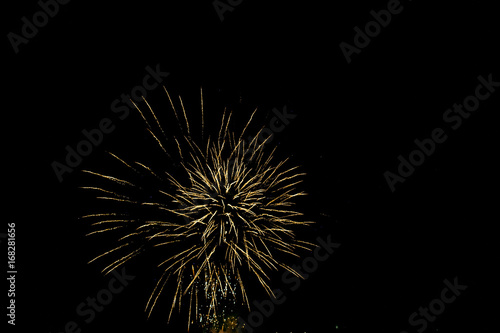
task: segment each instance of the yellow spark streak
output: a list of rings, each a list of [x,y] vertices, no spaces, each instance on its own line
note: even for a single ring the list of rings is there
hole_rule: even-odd
[[[167,95],[169,100],[174,113],[176,118],[177,122],[181,128],[182,129],[181,123],[179,119],[178,115],[172,100],[168,92],[165,87],[164,85],[163,87]]]
[[[177,145],[180,158],[182,159],[180,160],[184,160],[182,152],[182,150],[178,141],[176,137],[174,135],[174,139]]]
[[[202,130],[201,128],[202,134],[202,141],[204,137],[204,113],[203,100],[203,96],[202,87],[200,87],[201,104],[201,112],[202,126]]]
[[[101,254],[101,255],[98,256],[89,261],[88,263],[91,263],[96,260],[106,255],[119,249],[129,245],[129,243],[128,243],[121,245],[113,249]]]
[[[114,220],[103,220],[99,222],[92,223],[91,226],[92,226],[108,223],[113,223],[124,222],[128,222],[132,220],[116,219]]]
[[[116,155],[110,152],[106,152],[116,159],[129,168],[135,172],[137,172],[137,170],[131,166],[126,162],[122,159],[120,158]]]
[[[115,261],[102,270],[102,272],[106,275],[108,274],[125,263],[126,262],[137,255],[137,253],[142,249],[137,249],[131,253]]]
[[[144,164],[138,162],[134,162],[138,165],[142,167],[151,173],[155,178],[160,179],[161,179],[157,174],[152,171],[149,167],[144,165]]]
[[[181,252],[167,259],[159,264],[158,267],[162,266],[162,265],[171,260],[173,260],[183,255],[188,252],[191,252],[186,255],[189,255],[195,251],[198,250],[196,248],[197,247],[193,245],[188,249]],[[171,267],[177,263],[175,261],[167,270]],[[195,248],[195,249],[194,251],[193,248]]]
[[[179,96],[179,98],[183,112],[185,121],[186,122],[187,130],[188,135],[191,136],[190,131],[189,123],[187,118],[186,111],[184,107],[183,102],[181,96]]]
[[[115,226],[117,227],[105,228],[107,229],[102,229],[88,233],[85,235],[88,236],[95,234],[104,232],[109,231],[115,230],[124,227],[122,226]]]
[[[157,124],[161,131],[164,137],[165,139],[166,137],[165,133],[153,110],[145,98],[142,96],[143,101],[146,103]]]
[[[153,132],[149,128],[147,129],[150,134],[151,135],[152,135],[154,139],[155,139],[157,143],[163,151],[167,156],[169,158],[171,158],[170,154],[168,153],[161,142]]]
[[[133,204],[138,202],[126,199],[121,199],[112,197],[108,197],[100,196],[95,198],[98,198],[96,199],[108,200],[122,202],[130,203]]]
[[[93,217],[111,216],[126,216],[125,214],[111,213],[100,213],[98,214],[90,214],[79,217],[82,218],[80,219]]]
[[[249,120],[246,124],[239,137],[238,141],[241,141],[244,134],[247,128],[251,122],[254,116],[257,111],[257,108],[255,108],[255,109],[252,113]]]
[[[175,306],[175,303],[177,299],[181,285],[181,280],[182,274],[178,274],[177,285],[176,291],[172,302],[172,306],[168,317],[168,322],[170,321],[171,315],[173,310]],[[180,303],[181,297],[179,297],[179,309],[180,307]]]
[[[151,307],[150,306],[150,310],[148,313],[148,318],[149,318],[156,303],[159,296],[162,292],[164,287],[170,276],[170,272],[167,277],[164,281],[162,285],[162,286],[154,299],[154,301]],[[167,271],[164,271],[164,272],[156,285],[147,302],[145,310],[147,311],[147,310],[152,299],[155,294],[158,287],[161,282],[164,278],[167,273]]]
[[[152,131],[152,128],[146,118],[141,110],[137,105],[131,98],[130,100],[133,104],[135,107],[139,112],[142,118],[146,124],[148,128],[148,129]]]
[[[82,172],[83,172],[95,175],[112,181],[120,184],[121,185],[126,185],[130,186],[135,187],[135,185],[127,181],[113,177],[98,173],[87,170],[82,170]]]
[[[81,189],[90,190],[94,190],[105,193],[110,194],[112,194],[119,198],[131,199],[129,197],[122,195],[119,194],[115,192],[103,189],[104,188],[94,187],[80,187]]]
[[[225,119],[226,113],[226,108],[224,108],[223,116],[222,119],[221,126],[219,130],[218,138],[219,150],[220,148],[221,138],[222,130],[224,126]]]

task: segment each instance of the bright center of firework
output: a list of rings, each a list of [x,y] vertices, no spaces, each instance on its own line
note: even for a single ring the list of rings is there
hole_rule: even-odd
[[[260,203],[264,202],[264,196],[265,190],[248,181],[256,176],[252,170],[240,160],[227,161],[221,165],[214,163],[207,163],[205,173],[197,169],[185,168],[192,175],[204,175],[198,179],[192,176],[190,190],[180,189],[177,196],[177,201],[182,203],[182,213],[189,224],[198,228],[201,240],[204,244],[216,235],[219,248],[215,248],[215,259],[227,261],[226,256],[221,254],[228,253],[226,247],[221,248],[220,245],[228,245],[237,244],[247,228],[251,226],[253,218],[257,216],[257,211]]]

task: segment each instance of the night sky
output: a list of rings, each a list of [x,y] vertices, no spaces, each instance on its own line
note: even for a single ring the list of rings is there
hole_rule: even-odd
[[[111,165],[107,151],[158,166],[165,162],[145,133],[145,126],[138,113],[127,105],[125,95],[143,91],[157,113],[172,113],[162,84],[175,96],[181,95],[194,127],[199,128],[199,95],[203,86],[207,130],[217,131],[224,107],[234,111],[235,125],[243,125],[257,106],[256,127],[269,126],[277,113],[289,115],[282,130],[275,133],[268,149],[298,165],[307,174],[299,188],[309,193],[297,205],[315,225],[299,236],[314,243],[330,240],[337,247],[320,263],[308,252],[294,263],[310,263],[308,276],[298,284],[283,278],[283,270],[272,275],[272,287],[283,292],[282,300],[253,332],[477,332],[493,332],[498,326],[498,239],[495,226],[498,222],[498,121],[494,120],[500,104],[499,28],[498,11],[488,2],[467,1],[437,6],[433,1],[337,1],[332,5],[321,2],[236,0],[176,1],[138,1],[105,3],[74,1],[45,8],[54,16],[35,14],[42,9],[36,0],[6,5],[3,11],[4,31],[3,175],[7,183],[1,231],[5,236],[10,222],[16,224],[16,326],[7,325],[12,331],[67,332],[185,332],[186,325],[182,315],[166,325],[170,299],[163,300],[148,321],[143,310],[157,278],[156,258],[141,257],[125,265],[124,288],[100,273],[104,263],[86,263],[112,246],[107,238],[85,237],[90,226],[78,218],[100,205],[79,187],[88,185],[89,178],[81,170],[104,170],[125,175]],[[88,155],[57,177],[53,161],[66,165],[67,145],[74,150],[88,132],[100,127],[108,131]],[[88,306],[88,299],[111,288],[116,291],[111,300],[98,311]],[[270,299],[256,287],[249,300],[261,303]],[[175,131],[177,123],[165,122],[166,131]],[[42,25],[35,30],[29,27],[35,19]],[[431,307],[428,313],[428,320],[418,309]],[[6,239],[2,237],[2,253],[7,253]],[[9,298],[3,296],[4,311]]]

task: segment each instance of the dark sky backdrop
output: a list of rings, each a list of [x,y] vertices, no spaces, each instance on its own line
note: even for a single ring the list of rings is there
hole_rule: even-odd
[[[475,92],[479,75],[500,81],[498,42],[498,13],[489,2],[470,1],[454,2],[437,7],[434,1],[402,1],[403,10],[348,64],[338,45],[343,41],[353,45],[354,26],[362,27],[373,18],[369,11],[385,9],[388,1],[337,1],[332,5],[318,2],[245,0],[220,20],[211,1],[134,1],[114,3],[73,1],[63,6],[16,55],[6,36],[9,32],[20,33],[23,15],[30,19],[40,6],[33,0],[3,7],[5,59],[3,166],[7,184],[2,233],[13,220],[17,226],[17,331],[24,327],[43,332],[62,332],[67,322],[76,321],[83,332],[182,332],[185,322],[165,325],[166,301],[147,322],[143,310],[155,279],[146,259],[126,265],[127,273],[137,277],[88,325],[75,311],[78,305],[107,286],[109,279],[100,274],[101,265],[85,263],[111,244],[84,236],[89,227],[76,218],[92,209],[94,202],[76,188],[86,185],[81,169],[111,168],[104,151],[135,152],[155,162],[154,155],[148,156],[150,141],[143,138],[144,125],[136,113],[120,121],[109,105],[143,81],[146,65],[171,73],[162,83],[175,95],[181,94],[193,115],[198,115],[199,86],[205,89],[207,118],[220,119],[224,104],[240,112],[240,122],[258,105],[261,125],[268,125],[274,108],[291,110],[296,117],[274,139],[271,148],[278,144],[278,156],[289,157],[307,173],[303,187],[310,195],[300,203],[308,218],[317,222],[308,239],[329,236],[342,246],[293,292],[277,273],[272,286],[283,290],[287,299],[256,332],[417,332],[408,322],[408,316],[441,295],[445,279],[469,286],[428,328],[425,332],[492,332],[497,326],[497,243],[498,204],[497,185],[498,123],[499,90],[482,104],[456,131],[442,120],[446,110]],[[111,118],[116,128],[60,183],[50,165],[54,161],[64,162],[66,144],[74,147],[83,138],[81,130],[95,128],[102,118]],[[414,139],[424,140],[438,127],[445,129],[448,138],[392,193],[384,177],[385,171],[397,172],[399,154],[407,157],[416,147]],[[147,93],[157,110],[170,112],[166,94],[159,88]],[[250,299],[263,299],[257,294]]]

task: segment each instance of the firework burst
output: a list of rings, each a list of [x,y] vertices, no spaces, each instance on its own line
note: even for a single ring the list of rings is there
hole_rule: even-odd
[[[307,225],[312,222],[303,220],[301,213],[293,209],[295,198],[306,194],[295,189],[303,175],[296,166],[288,167],[287,160],[276,161],[273,150],[267,153],[264,148],[267,140],[259,140],[262,129],[248,139],[243,138],[255,114],[255,110],[239,135],[229,129],[232,113],[224,111],[217,134],[205,138],[203,95],[201,91],[201,135],[195,140],[182,99],[178,97],[181,110],[177,110],[168,92],[164,87],[182,135],[167,137],[156,114],[145,99],[143,108],[134,104],[146,124],[147,130],[169,161],[177,161],[180,170],[176,176],[165,169],[160,171],[139,162],[129,163],[114,154],[109,154],[138,177],[139,181],[93,171],[84,171],[103,179],[105,186],[83,187],[103,194],[98,199],[110,200],[116,203],[114,211],[86,215],[96,229],[88,234],[116,233],[117,245],[90,261],[108,257],[113,258],[102,272],[109,273],[135,257],[154,248],[160,249],[163,257],[157,256],[162,273],[145,307],[149,317],[168,281],[175,285],[168,320],[176,306],[180,309],[183,300],[188,304],[188,326],[195,322],[205,325],[219,325],[221,315],[228,315],[228,305],[244,304],[250,308],[245,280],[254,279],[272,296],[269,273],[273,270],[285,269],[300,277],[298,273],[283,261],[287,255],[296,256],[297,249],[309,249],[312,244],[296,239],[294,228],[298,225]],[[156,189],[138,196],[129,195],[130,191],[145,192],[145,187],[140,183],[145,175],[154,179]],[[167,148],[168,142],[173,143],[174,150]]]

